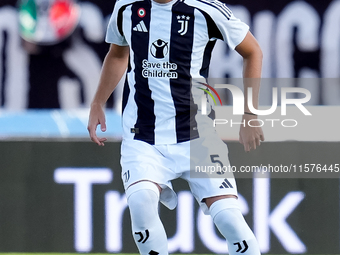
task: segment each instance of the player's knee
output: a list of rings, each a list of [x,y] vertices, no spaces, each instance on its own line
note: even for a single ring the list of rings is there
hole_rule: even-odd
[[[239,207],[238,200],[235,198],[231,198],[225,198],[214,201],[210,207],[209,208],[210,214],[213,218],[219,213],[224,210],[229,209],[238,209],[239,211]]]
[[[239,221],[242,216],[243,219],[243,217],[238,207],[236,199],[230,198],[226,199],[222,199],[215,202],[211,205],[210,209],[210,213],[212,217],[214,222],[218,225],[218,228],[226,228],[230,230],[231,231],[235,231],[236,229],[234,222]]]
[[[239,208],[237,199],[232,198],[225,199],[219,200],[212,204],[210,208],[210,213],[213,219],[213,220],[220,232],[224,234],[227,239],[230,239],[230,237],[237,239],[242,237],[244,239],[251,239],[254,237],[253,234],[245,220]]]
[[[234,235],[238,235],[239,232],[241,232],[240,224],[246,224],[242,215],[239,209],[238,209],[229,208],[224,210],[219,213],[214,217],[214,221],[218,228],[221,229],[228,229],[228,231]]]
[[[133,193],[127,198],[129,207],[130,209],[135,207],[141,210],[143,210],[143,208],[148,207],[148,208],[157,206],[158,200],[157,192],[156,194],[153,190],[145,189],[140,189],[142,190],[138,190]]]
[[[137,224],[142,228],[150,222],[153,218],[158,216],[158,211],[159,193],[158,189],[156,185],[150,182],[141,182],[131,186],[127,191],[127,199],[130,211],[131,218],[133,223]]]

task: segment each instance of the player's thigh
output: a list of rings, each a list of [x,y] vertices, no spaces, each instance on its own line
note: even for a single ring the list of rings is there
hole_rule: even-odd
[[[181,176],[188,181],[191,190],[193,194],[205,213],[208,213],[208,208],[205,201],[208,198],[226,196],[237,197],[237,188],[233,173],[229,171],[231,168],[228,156],[228,146],[216,135],[212,135],[208,137],[197,139],[191,141],[191,150],[190,154],[191,162],[190,170]]]
[[[160,201],[166,206],[171,209],[175,207],[177,203],[176,195],[172,187],[171,181],[179,176],[168,166],[173,163],[169,159],[162,154],[156,147],[145,142],[137,140],[123,140],[121,148],[121,161],[122,171],[121,176],[125,190],[127,191],[130,187],[137,186],[142,189],[143,185],[133,185],[135,184],[142,183],[146,181],[154,183],[159,187],[161,187]]]
[[[122,179],[125,189],[130,186],[130,185],[141,181],[146,180],[159,184],[165,184],[173,178],[173,174],[171,170],[167,167],[168,163],[167,160],[154,146],[142,141],[136,140],[123,140],[121,148],[121,153]]]

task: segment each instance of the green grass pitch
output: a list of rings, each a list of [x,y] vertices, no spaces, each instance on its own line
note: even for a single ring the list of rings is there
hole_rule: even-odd
[[[85,255],[83,254],[90,255],[114,255],[112,254],[121,255],[138,255],[140,254],[132,253],[0,253],[0,255]],[[191,254],[170,254],[173,255],[214,255],[212,254],[193,254],[189,253]],[[331,255],[329,254],[312,254],[315,255]],[[286,254],[274,254],[277,255],[288,255]],[[340,255],[340,254],[330,254],[333,255]],[[309,255],[307,254],[300,254],[301,255]],[[265,255],[269,255],[271,254],[267,254]],[[295,255],[299,255],[299,254],[295,254]]]
[[[15,252],[1,253],[0,251],[0,255],[140,255],[136,253],[19,253]],[[191,254],[193,253],[185,254],[178,254],[175,253],[170,255],[215,255],[213,254]],[[330,255],[328,254],[312,254],[315,255]],[[334,255],[340,255],[340,254],[331,254]],[[307,254],[301,254],[302,255],[309,255]],[[280,254],[283,255],[288,255],[286,254]],[[279,254],[274,254],[277,255],[281,255]],[[267,254],[265,255],[269,255],[271,254]],[[295,254],[295,255],[299,255],[299,254]]]
[[[138,255],[140,254],[134,253],[0,253],[0,255],[115,255]],[[191,254],[170,254],[173,255],[214,255],[212,254],[193,254],[189,253]],[[314,255],[340,255],[340,254],[311,254]],[[310,254],[294,254],[297,255],[312,255]],[[286,254],[274,254],[277,255],[288,255],[288,253]],[[275,255],[273,254],[264,254],[267,255]]]
[[[0,255],[83,255],[84,253],[0,253]],[[86,253],[88,255],[113,255],[113,253]],[[130,253],[116,253],[114,254],[121,255],[138,255],[140,254]],[[192,255],[213,255],[211,254],[189,254]],[[186,254],[171,254],[174,255],[188,255]]]
[[[0,253],[0,255],[83,255],[84,253]],[[113,255],[113,253],[86,253],[88,255]],[[114,254],[121,255],[138,255],[140,254],[130,253],[116,253]],[[211,254],[189,254],[192,255],[213,255]],[[171,254],[174,255],[188,255],[186,254]]]
[[[0,255],[140,255],[136,253],[15,253],[17,252],[1,253],[0,251]],[[175,253],[170,255],[215,255],[213,254],[195,254],[189,253],[183,254]],[[296,255],[340,255],[340,254],[293,254]],[[265,255],[289,255],[289,253],[285,253],[287,254],[262,254]]]

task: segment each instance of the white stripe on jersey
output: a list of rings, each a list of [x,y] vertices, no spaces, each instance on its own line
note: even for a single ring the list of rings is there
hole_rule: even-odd
[[[190,73],[192,78],[203,78],[200,74],[200,69],[201,71],[206,42],[209,41],[209,40],[205,17],[203,16],[201,12],[196,9],[195,9],[194,13],[195,17],[194,27],[195,35],[193,39],[192,55],[191,60],[191,66]]]
[[[209,39],[208,33],[208,29],[206,24],[206,20],[202,13],[196,9],[195,9],[194,13],[195,17],[194,29],[196,32],[196,36],[194,36],[193,44],[193,48],[191,62],[191,66],[190,73],[193,79],[197,79],[200,81],[206,80],[200,74],[201,69],[204,56],[205,44]],[[197,124],[197,128],[200,136],[202,135],[203,131],[212,121],[209,117],[207,119],[205,115],[202,119],[203,114],[199,113],[195,117]],[[192,89],[193,99],[195,103],[198,107],[198,110],[201,111],[201,97],[205,92],[194,87]]]
[[[128,98],[128,102],[125,109],[123,113],[123,128],[124,136],[122,137],[126,138],[133,139],[134,135],[130,130],[134,125],[136,123],[137,117],[137,107],[136,103],[134,99],[135,91],[135,87],[133,86],[129,86],[130,90],[130,93]],[[125,37],[129,45],[131,45],[131,29],[130,29],[132,25],[131,18],[130,18],[132,13],[131,6],[131,5],[126,8],[126,9],[124,13],[123,24],[123,29],[125,33]],[[130,72],[127,77],[130,82],[130,84],[135,84],[135,74],[134,72]],[[134,69],[134,55],[131,48],[130,49],[130,64],[133,71]]]
[[[170,88],[170,79],[156,77],[158,78],[149,78],[149,87],[152,92],[151,96],[155,103],[154,108],[154,113],[156,117],[155,124],[155,144],[173,144],[177,142],[176,131],[176,125],[175,121],[176,111]],[[172,15],[171,9],[173,3],[166,5],[162,4],[158,4],[152,1],[150,26],[149,33],[149,49],[151,49],[152,44],[159,39],[160,39],[167,43],[168,51],[170,50],[169,44],[170,42]],[[152,56],[149,50],[148,62],[153,62],[157,60]],[[169,62],[169,51],[162,60],[162,62]],[[174,116],[171,118],[168,116]]]

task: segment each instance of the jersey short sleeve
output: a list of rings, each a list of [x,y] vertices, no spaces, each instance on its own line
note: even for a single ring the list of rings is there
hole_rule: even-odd
[[[108,43],[115,44],[121,46],[128,46],[128,44],[124,36],[120,30],[119,31],[119,26],[121,26],[123,21],[122,22],[122,17],[119,17],[118,12],[119,14],[121,7],[119,0],[116,4],[112,14],[110,18],[109,23],[107,29],[105,41]]]
[[[239,19],[235,17],[231,10],[223,3],[217,0],[195,0],[200,3],[199,8],[203,8],[201,9],[208,14],[213,21],[219,31],[220,35],[222,35],[222,38],[218,37],[217,38],[221,39],[227,43],[229,47],[233,49],[242,42],[246,35],[249,30],[249,26],[243,22]],[[193,0],[187,0],[190,1],[195,1]]]
[[[230,48],[235,49],[235,47],[241,43],[244,39],[249,30],[249,26],[236,17],[231,12],[230,18],[226,20],[216,19],[215,20],[216,24],[220,31],[223,37],[223,40],[228,44]]]

